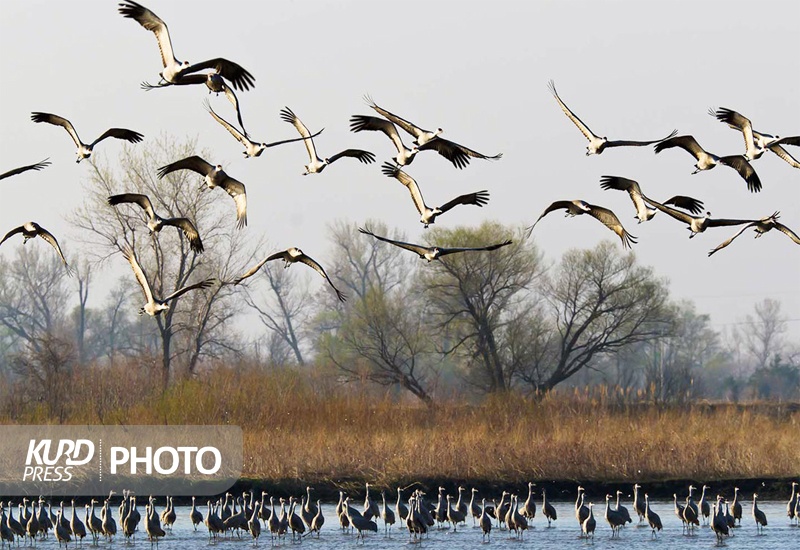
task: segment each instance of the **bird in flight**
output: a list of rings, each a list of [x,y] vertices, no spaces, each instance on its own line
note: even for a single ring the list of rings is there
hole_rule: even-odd
[[[293,125],[302,137],[308,153],[309,159],[309,163],[305,165],[304,175],[320,173],[330,164],[343,157],[350,157],[355,158],[365,164],[369,164],[375,161],[375,155],[371,152],[359,149],[346,149],[330,157],[323,159],[318,157],[312,136],[307,128],[294,113],[290,108],[286,107],[280,113],[282,120]]]
[[[185,286],[174,292],[162,299],[158,299],[154,297],[152,290],[145,274],[138,262],[132,248],[126,245],[122,250],[123,255],[127,259],[142,290],[146,300],[145,304],[139,311],[140,316],[145,313],[151,316],[158,316],[164,311],[170,309],[171,305],[169,302],[192,290],[206,288],[213,286],[215,280],[210,278],[195,284]]]
[[[46,159],[35,164],[25,166],[13,169],[6,172],[0,175],[0,180],[17,175],[26,171],[32,170],[33,171],[38,171],[50,165],[49,159]]]
[[[359,232],[365,234],[403,249],[416,253],[420,258],[428,261],[429,263],[444,256],[456,253],[486,251],[491,251],[512,244],[512,240],[507,240],[501,243],[491,245],[482,247],[461,247],[447,248],[434,246],[430,247],[389,239],[375,234],[370,230],[363,228],[358,228]]]
[[[589,142],[586,153],[587,156],[594,154],[601,154],[605,149],[609,148],[627,146],[644,146],[654,144],[674,136],[678,133],[676,129],[666,137],[657,140],[645,141],[619,140],[610,141],[604,136],[600,137],[593,133],[586,124],[581,121],[563,102],[560,98],[556,90],[554,81],[550,80],[548,86],[549,89],[555,98],[564,113],[576,126],[586,138]]]
[[[800,163],[781,146],[783,144],[800,146],[800,136],[779,137],[755,131],[749,119],[737,112],[727,108],[720,108],[716,110],[709,109],[709,114],[732,128],[742,132],[746,150],[744,157],[748,160],[758,159],[768,149],[795,168],[800,168]]]
[[[731,167],[746,181],[748,188],[751,192],[758,192],[763,188],[760,179],[749,161],[742,155],[732,155],[720,157],[712,153],[705,151],[691,135],[683,135],[670,138],[656,144],[655,149],[656,154],[666,149],[678,147],[692,154],[697,160],[693,174],[703,171],[712,169],[719,164]]]
[[[572,217],[584,214],[588,214],[602,223],[618,235],[624,248],[631,248],[631,244],[636,244],[636,238],[627,232],[624,228],[616,215],[610,210],[606,208],[590,204],[582,200],[563,200],[556,201],[546,208],[533,225],[526,229],[526,238],[530,235],[538,222],[549,213],[559,209],[566,209],[566,217]]]
[[[643,198],[647,203],[677,220],[686,223],[690,232],[689,238],[693,238],[696,234],[704,232],[708,227],[716,227],[748,224],[757,220],[723,219],[717,219],[711,218],[711,213],[707,211],[704,216],[695,216],[685,212],[675,209],[643,196]]]
[[[731,237],[720,244],[708,253],[709,257],[715,253],[731,244],[736,238],[749,228],[754,228],[755,238],[758,238],[773,229],[776,229],[786,235],[796,244],[800,245],[800,237],[789,228],[777,221],[780,216],[780,212],[775,212],[774,214],[756,221],[753,221],[745,225],[736,233]]]
[[[162,59],[163,69],[159,74],[163,82],[170,84],[181,84],[181,80],[187,76],[202,70],[211,69],[232,83],[233,87],[239,90],[247,90],[254,85],[254,77],[247,71],[239,65],[224,58],[215,58],[193,64],[186,61],[180,61],[175,57],[169,32],[166,24],[154,12],[131,0],[126,0],[119,4],[119,13],[125,17],[134,19],[144,28],[154,33],[157,40]],[[213,22],[208,23],[213,26]]]
[[[210,189],[219,187],[226,191],[235,202],[237,214],[237,228],[241,229],[247,225],[247,205],[246,190],[244,184],[226,174],[221,165],[212,165],[200,157],[195,155],[177,161],[158,169],[158,175],[159,179],[172,172],[179,170],[188,169],[204,176],[205,185]]]
[[[151,201],[147,195],[131,193],[111,195],[108,199],[108,204],[112,206],[125,203],[132,203],[137,205],[144,210],[148,217],[147,226],[152,233],[156,233],[160,231],[164,225],[172,226],[181,230],[189,242],[192,250],[196,253],[202,253],[204,249],[200,236],[195,226],[189,219],[184,217],[170,218],[163,218],[156,214]]]
[[[389,162],[382,164],[382,173],[387,176],[394,178],[401,182],[409,191],[412,199],[420,215],[420,222],[423,223],[425,228],[435,222],[436,217],[458,205],[475,205],[481,207],[489,201],[489,194],[486,190],[462,195],[438,207],[431,208],[425,204],[420,188],[415,180],[398,166]]]
[[[43,239],[55,249],[64,265],[67,270],[68,275],[72,276],[72,271],[66,260],[60,247],[55,237],[48,231],[35,222],[31,221],[9,231],[0,241],[0,245],[13,236],[20,233],[23,235],[23,244],[27,243],[28,240],[38,236]]]
[[[637,213],[636,217],[639,223],[648,221],[654,217],[658,210],[648,207],[640,188],[638,182],[623,177],[613,176],[602,176],[600,184],[602,188],[607,190],[612,189],[616,190],[627,191],[636,209]],[[703,208],[703,202],[691,197],[677,195],[670,198],[661,204],[670,204],[686,210],[694,214],[699,214]]]
[[[81,141],[74,127],[70,121],[60,116],[48,113],[38,112],[33,112],[31,119],[37,123],[47,123],[63,127],[68,133],[78,147],[76,163],[91,156],[94,146],[101,141],[110,137],[127,141],[133,143],[137,143],[142,141],[143,135],[137,132],[127,129],[119,128],[112,128],[107,130],[99,137],[89,144],[86,144]]]
[[[267,257],[234,281],[235,286],[259,271],[267,262],[281,258],[284,262],[284,268],[288,268],[293,263],[299,262],[309,266],[320,274],[328,283],[335,292],[338,298],[341,302],[345,302],[347,298],[345,294],[338,290],[320,264],[306,254],[300,249],[296,247],[292,247],[287,250],[275,253]]]

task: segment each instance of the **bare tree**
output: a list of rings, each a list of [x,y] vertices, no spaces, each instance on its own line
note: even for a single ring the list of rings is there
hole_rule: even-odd
[[[747,315],[745,319],[745,329],[739,332],[747,350],[755,360],[755,369],[762,369],[768,366],[772,356],[781,355],[783,351],[783,334],[786,330],[786,320],[781,311],[781,304],[776,300],[768,298],[754,305],[754,315]]]
[[[75,311],[75,326],[77,351],[79,364],[84,365],[87,359],[86,347],[87,317],[88,313],[87,306],[88,299],[91,282],[91,272],[87,261],[83,259],[75,271],[78,294],[78,305]]]
[[[194,173],[187,170],[172,172],[162,179],[156,177],[158,167],[195,153],[195,142],[178,143],[170,137],[162,136],[148,145],[125,149],[119,161],[120,174],[91,162],[93,172],[85,187],[87,201],[72,216],[72,223],[81,229],[82,238],[87,241],[98,260],[102,261],[126,246],[133,248],[148,277],[155,296],[164,296],[185,285],[210,276],[225,280],[250,258],[243,250],[242,233],[236,231],[232,201],[220,191],[204,191]],[[237,344],[225,326],[234,313],[235,295],[231,285],[221,285],[207,292],[192,292],[171,301],[170,308],[151,321],[157,326],[160,342],[162,386],[166,387],[170,380],[172,360],[179,357],[187,373],[193,372],[203,354],[218,354],[222,351],[235,349]],[[203,254],[194,253],[183,235],[167,227],[159,233],[148,234],[145,215],[141,208],[130,205],[111,207],[106,203],[109,196],[123,191],[149,195],[155,209],[164,217],[187,217],[194,222],[200,233],[206,250]],[[130,286],[137,285],[131,275]]]

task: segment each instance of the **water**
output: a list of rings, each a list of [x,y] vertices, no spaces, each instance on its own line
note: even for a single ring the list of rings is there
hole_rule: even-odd
[[[494,527],[489,545],[494,548],[514,548],[529,547],[538,549],[589,548],[639,549],[662,550],[693,548],[712,548],[716,546],[715,534],[706,526],[701,526],[692,537],[681,534],[681,523],[674,514],[672,502],[651,501],[651,508],[661,516],[664,527],[656,540],[652,540],[649,526],[637,526],[635,515],[634,522],[623,529],[618,539],[611,539],[611,530],[602,516],[604,507],[595,506],[597,528],[593,542],[580,539],[573,502],[554,502],[560,518],[549,529],[537,503],[537,514],[521,542],[511,538],[509,532]],[[800,548],[800,528],[790,525],[786,516],[786,502],[760,501],[759,506],[766,514],[769,522],[764,535],[757,535],[750,504],[744,502],[742,527],[734,530],[736,535],[725,540],[724,546],[732,549],[759,550]],[[333,505],[322,505],[326,520],[319,539],[308,535],[303,539],[302,547],[317,550],[340,550],[344,548],[409,548],[409,538],[406,529],[398,529],[396,524],[389,538],[384,537],[382,521],[378,520],[379,534],[367,534],[363,546],[354,534],[343,534],[339,528]],[[216,547],[227,549],[254,547],[250,534],[223,538],[215,542],[209,541],[207,529],[200,525],[195,533],[189,520],[189,507],[176,507],[177,520],[172,532],[158,543],[161,550],[182,550],[187,548]],[[447,550],[454,548],[464,549],[486,547],[481,541],[481,530],[472,526],[471,518],[465,526],[459,527],[457,532],[433,529],[420,545],[425,548]],[[149,545],[141,523],[134,545],[128,545],[120,535],[111,545],[102,540],[97,547],[145,547]],[[52,532],[46,541],[37,541],[36,549],[57,548]],[[271,543],[269,531],[264,529],[258,546],[270,547]],[[287,535],[286,542],[280,545],[291,546],[291,536]],[[84,540],[84,546],[91,546],[91,537]],[[628,501],[627,508],[632,511],[632,505]],[[205,515],[205,506],[200,509]]]

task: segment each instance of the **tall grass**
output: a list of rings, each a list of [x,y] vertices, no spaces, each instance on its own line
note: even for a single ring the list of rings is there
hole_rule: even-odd
[[[496,396],[471,405],[455,398],[440,401],[434,410],[355,384],[340,384],[334,375],[302,373],[294,370],[220,366],[198,377],[175,382],[167,392],[159,391],[159,379],[135,361],[113,367],[82,369],[71,378],[68,403],[63,404],[67,424],[235,424],[244,429],[244,477],[270,480],[298,479],[318,483],[346,480],[366,480],[385,485],[421,479],[442,479],[504,483],[534,480],[574,480],[605,482],[655,481],[681,479],[783,478],[798,474],[797,432],[800,427],[800,407],[793,404],[759,403],[740,405],[722,403],[660,406],[636,401],[639,397],[603,389],[531,398],[514,395]],[[24,392],[9,391],[0,405],[0,423],[54,423],[40,403],[24,400]]]

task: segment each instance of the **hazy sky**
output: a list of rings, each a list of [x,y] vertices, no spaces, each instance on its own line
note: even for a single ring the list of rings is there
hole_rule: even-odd
[[[638,226],[627,194],[599,189],[602,174],[619,175],[638,180],[646,194],[664,199],[675,194],[695,195],[717,217],[759,218],[780,209],[783,223],[800,233],[800,172],[768,152],[754,163],[765,190],[753,195],[734,171],[724,166],[692,176],[694,158],[678,148],[654,155],[652,147],[611,149],[598,156],[584,157],[587,141],[561,111],[545,86],[553,78],[564,102],[598,134],[614,139],[657,139],[674,129],[694,135],[703,147],[720,155],[743,153],[742,136],[707,115],[708,107],[727,106],[748,116],[758,130],[779,135],[800,135],[800,74],[797,51],[797,0],[760,2],[522,1],[264,1],[144,0],[144,4],[168,23],[177,58],[194,62],[219,56],[238,62],[257,78],[254,90],[238,93],[247,129],[261,142],[296,137],[296,131],[277,115],[287,105],[311,128],[327,128],[315,141],[321,157],[353,146],[374,151],[379,161],[369,166],[344,158],[319,175],[301,176],[307,158],[302,144],[269,149],[260,158],[243,159],[241,146],[202,109],[205,87],[176,87],[144,93],[140,81],[157,82],[161,64],[154,34],[118,14],[115,0],[3,0],[0,4],[0,121],[0,172],[50,156],[53,166],[0,182],[0,232],[33,219],[57,234],[68,255],[78,243],[65,217],[81,203],[81,184],[91,171],[87,162],[75,164],[75,147],[62,128],[30,122],[30,111],[52,112],[70,119],[86,143],[110,127],[128,127],[152,139],[162,133],[193,137],[248,188],[248,235],[266,237],[275,250],[297,245],[324,264],[331,251],[326,224],[338,218],[362,224],[368,217],[380,218],[418,242],[424,232],[405,188],[380,173],[380,164],[394,155],[391,143],[381,133],[350,133],[348,121],[352,114],[373,114],[361,97],[368,93],[382,106],[427,128],[443,127],[448,138],[487,154],[504,153],[500,162],[474,161],[462,171],[434,153],[422,152],[407,170],[420,183],[428,204],[441,204],[459,194],[488,188],[492,197],[486,208],[459,207],[438,220],[437,226],[476,224],[488,219],[529,226],[553,200],[581,198],[613,209],[639,242],[634,248],[639,260],[670,280],[673,297],[692,299],[720,330],[741,320],[756,302],[768,297],[780,300],[794,336],[800,335],[800,247],[775,231],[756,241],[750,232],[710,259],[706,253],[737,229],[715,228],[690,240],[683,225],[661,214]],[[533,237],[551,262],[568,249],[617,237],[587,216],[568,220],[554,212],[537,226]],[[96,157],[114,162],[123,143],[109,139],[97,147]],[[210,99],[217,113],[235,121],[231,106],[221,97]],[[10,258],[20,238],[3,245],[0,253]],[[114,269],[127,269],[121,256]]]

